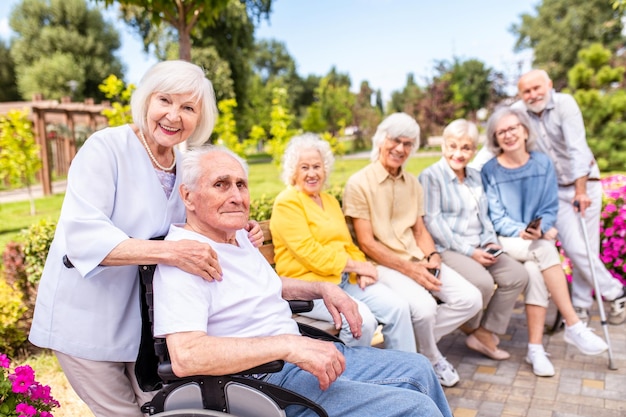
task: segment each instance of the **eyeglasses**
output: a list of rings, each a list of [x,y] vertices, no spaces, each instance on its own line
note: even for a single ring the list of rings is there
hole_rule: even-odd
[[[411,150],[415,145],[415,141],[403,141],[398,138],[391,138],[387,137],[388,140],[393,143],[393,148],[398,147],[396,146],[402,145],[405,151],[406,150]]]
[[[475,147],[473,146],[467,145],[467,144],[460,146],[455,142],[449,141],[451,142],[446,142],[444,143],[445,151],[451,153],[453,153],[457,151],[457,150],[464,154],[469,154],[475,152]]]
[[[500,139],[504,138],[509,134],[514,134],[521,125],[521,123],[519,123],[506,129],[499,130],[495,132],[495,136]]]

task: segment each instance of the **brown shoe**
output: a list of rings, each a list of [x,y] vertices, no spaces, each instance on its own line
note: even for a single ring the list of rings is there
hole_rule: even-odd
[[[492,359],[497,360],[504,360],[510,358],[510,354],[507,352],[496,347],[495,350],[491,350],[472,334],[467,337],[465,343],[467,347],[480,353]]]

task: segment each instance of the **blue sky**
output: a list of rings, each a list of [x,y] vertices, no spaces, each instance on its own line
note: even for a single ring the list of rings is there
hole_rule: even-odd
[[[511,24],[520,22],[521,13],[535,14],[535,7],[541,0],[449,0],[445,2],[418,0],[274,0],[270,22],[263,21],[256,33],[257,38],[275,39],[285,43],[287,50],[295,60],[301,77],[310,74],[325,75],[334,65],[339,72],[350,74],[352,89],[356,91],[362,81],[367,80],[372,88],[382,90],[385,99],[394,91],[403,88],[408,73],[413,73],[418,83],[431,76],[434,63],[439,60],[450,60],[455,56],[464,60],[474,58],[481,60],[490,67],[514,76],[518,73],[519,64],[524,70],[530,67],[531,55],[529,51],[518,54],[513,53],[515,38],[509,31]],[[124,45],[118,54],[127,69],[125,81],[137,83],[145,70],[156,61],[142,52],[141,42],[124,26],[113,21],[114,13],[107,14],[119,30]],[[0,4],[0,37],[6,41],[9,37],[8,18],[10,10],[19,0],[3,0]]]

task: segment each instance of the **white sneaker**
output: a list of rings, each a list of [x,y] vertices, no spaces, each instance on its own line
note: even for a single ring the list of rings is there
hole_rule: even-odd
[[[455,385],[455,384],[459,382],[460,378],[457,372],[451,364],[443,357],[437,362],[432,366],[442,386],[451,387]]]
[[[530,350],[529,348],[525,361],[529,364],[531,364],[533,369],[533,373],[538,376],[545,377],[550,377],[555,375],[555,371],[553,366],[551,362],[548,358],[549,354],[542,349],[536,349]]]
[[[569,327],[566,326],[564,334],[564,341],[575,346],[583,353],[587,355],[597,355],[607,350],[609,346],[600,337],[594,334],[592,329],[588,328],[583,322],[579,322]]]

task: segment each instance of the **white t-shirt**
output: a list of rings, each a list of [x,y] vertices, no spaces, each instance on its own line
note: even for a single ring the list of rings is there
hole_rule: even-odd
[[[181,225],[172,225],[166,239],[174,241],[188,239],[209,243],[217,253],[223,276],[223,280],[210,282],[172,266],[158,265],[154,277],[154,337],[163,337],[169,334],[190,331],[202,331],[212,336],[251,337],[267,336],[281,334],[300,334],[296,323],[293,319],[288,303],[282,297],[282,284],[281,280],[262,255],[250,242],[244,229],[236,232],[236,239],[239,246],[215,242],[204,236],[189,230],[183,229]]]

